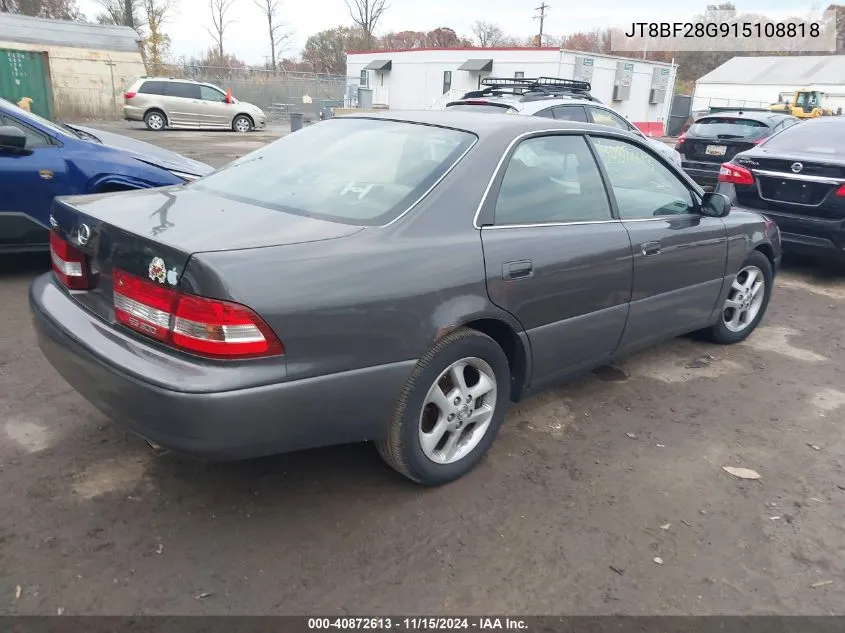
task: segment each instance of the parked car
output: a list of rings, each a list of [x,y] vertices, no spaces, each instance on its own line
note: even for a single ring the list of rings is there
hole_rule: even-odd
[[[487,78],[481,80],[482,90],[468,92],[462,99],[447,103],[446,108],[455,111],[464,110],[482,113],[502,113],[544,117],[559,120],[595,123],[608,126],[635,134],[677,165],[681,166],[681,158],[679,153],[662,141],[648,137],[622,115],[602,103],[590,94],[591,84],[587,82],[556,78],[542,77],[534,79],[523,78],[517,79]]]
[[[128,137],[80,126],[55,123],[20,108],[0,98],[0,201],[0,253],[47,250],[50,206],[55,196],[155,187],[182,183],[210,173],[214,169],[203,163]]]
[[[766,310],[780,256],[777,226],[756,213],[730,210],[725,196],[706,193],[642,139],[608,127],[543,118],[428,111],[344,116],[311,126],[247,155],[195,183],[155,190],[59,199],[53,209],[53,272],[38,277],[29,289],[40,349],[62,376],[93,404],[158,446],[220,458],[239,458],[345,442],[372,440],[387,463],[414,481],[434,485],[454,480],[477,464],[494,440],[509,405],[532,391],[670,337],[700,329],[719,344],[740,342],[754,330]],[[171,225],[160,239],[152,235],[157,216],[166,207]]]
[[[800,122],[796,117],[786,114],[758,111],[735,111],[708,115],[698,118],[685,133],[679,137],[675,147],[681,156],[683,169],[699,184],[706,187],[712,187],[716,185],[722,163],[731,159],[737,154],[753,147],[772,135]]]
[[[750,150],[739,153],[722,166],[716,191],[728,196],[739,206],[763,213],[777,223],[781,231],[785,249],[845,261],[845,120],[839,117],[823,117],[802,122],[800,126],[789,127]]]
[[[158,131],[170,128],[229,129],[243,133],[266,127],[266,115],[258,106],[237,100],[230,93],[210,84],[187,80],[158,77],[143,77],[134,82],[124,94],[123,118],[132,121],[143,121],[148,129]]]

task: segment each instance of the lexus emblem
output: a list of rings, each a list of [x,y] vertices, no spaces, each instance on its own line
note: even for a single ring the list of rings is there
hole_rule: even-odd
[[[83,246],[87,244],[91,236],[91,232],[90,227],[86,224],[80,224],[77,234],[77,240],[79,245]]]
[[[801,172],[803,168],[803,164],[799,162],[796,162],[791,165],[791,168],[792,172],[797,173]]]

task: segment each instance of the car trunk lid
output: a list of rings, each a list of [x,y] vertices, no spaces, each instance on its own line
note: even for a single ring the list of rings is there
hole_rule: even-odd
[[[739,204],[754,208],[804,216],[831,219],[845,219],[845,196],[836,194],[845,181],[845,166],[822,160],[818,156],[796,153],[767,156],[765,149],[761,149],[753,153],[737,157],[735,163],[751,170],[755,178],[754,186],[736,188]]]
[[[114,323],[113,270],[118,268],[132,275],[169,287],[185,289],[201,294],[203,289],[193,288],[188,280],[183,280],[183,272],[193,253],[279,246],[338,238],[361,231],[360,227],[311,218],[224,199],[206,192],[175,187],[136,192],[57,198],[53,206],[50,221],[57,234],[85,256],[85,263],[91,279],[87,289],[71,293],[77,301],[108,322]]]
[[[769,134],[770,128],[764,123],[756,120],[727,116],[713,116],[699,119],[689,129],[683,142],[679,144],[678,151],[684,155],[687,160],[709,163],[718,163],[727,162],[739,153],[753,148]]]

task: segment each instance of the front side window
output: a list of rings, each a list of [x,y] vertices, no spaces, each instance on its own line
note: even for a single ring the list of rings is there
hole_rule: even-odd
[[[691,193],[681,180],[657,159],[641,148],[627,142],[609,138],[595,137],[594,143],[608,175],[621,219],[647,219],[661,216],[696,213],[697,208]]]
[[[383,120],[355,119],[341,117],[307,127],[246,155],[189,187],[198,187],[232,199],[274,210],[361,226],[384,224],[409,208],[451,168],[477,138],[471,133],[425,125]]]
[[[225,95],[217,89],[206,86],[200,86],[200,91],[201,99],[206,101],[221,102],[225,101]]]
[[[495,211],[495,225],[508,225],[604,221],[611,219],[609,203],[599,170],[583,136],[577,135],[560,135],[534,138],[523,141],[514,152],[508,162],[498,194]]]
[[[19,122],[15,119],[7,116],[0,115],[0,125],[15,127],[23,132],[26,136],[26,149],[35,149],[41,147],[46,147],[52,145],[48,137]]]
[[[612,112],[599,108],[591,107],[591,112],[594,123],[613,127],[630,132],[631,127],[626,120]]]

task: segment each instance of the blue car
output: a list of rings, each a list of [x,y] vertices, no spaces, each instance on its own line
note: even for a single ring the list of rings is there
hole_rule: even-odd
[[[44,250],[48,249],[49,212],[55,196],[99,193],[173,185],[191,181],[214,171],[213,167],[150,144],[120,135],[72,125],[54,123],[20,108],[0,98],[0,254]]]

